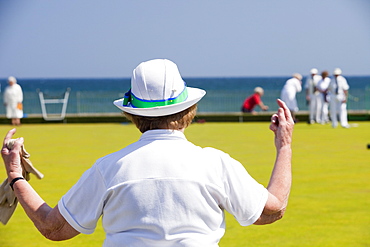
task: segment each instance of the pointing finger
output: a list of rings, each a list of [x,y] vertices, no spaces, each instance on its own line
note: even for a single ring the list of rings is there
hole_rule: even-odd
[[[6,135],[4,139],[3,145],[3,149],[4,147],[7,148],[7,144],[9,140],[11,140],[16,131],[15,127],[14,129],[10,130]]]
[[[277,115],[278,115],[279,123],[281,124],[285,124],[287,121],[285,113],[285,110],[284,109],[280,107],[278,110]]]
[[[290,122],[294,120],[293,119],[291,115],[291,113],[289,109],[285,103],[285,102],[280,99],[277,99],[277,102],[280,107],[283,108],[284,114],[285,119]]]

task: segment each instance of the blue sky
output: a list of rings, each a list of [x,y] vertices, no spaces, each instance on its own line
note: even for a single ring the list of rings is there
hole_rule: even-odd
[[[20,78],[101,77],[130,77],[132,71],[140,62],[155,58],[167,58],[177,63],[183,77],[228,77],[251,76],[286,76],[296,72],[306,75],[312,67],[332,72],[335,67],[340,67],[345,75],[370,75],[370,0],[314,0],[308,1],[286,0],[262,0],[258,1],[244,0],[227,1],[215,0],[189,0],[185,1],[167,0],[146,1],[142,0],[129,1],[117,0],[67,0],[59,1],[37,0],[0,0],[0,78],[7,78],[10,74]]]

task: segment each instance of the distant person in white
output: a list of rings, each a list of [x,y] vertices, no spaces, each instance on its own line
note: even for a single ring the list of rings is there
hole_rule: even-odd
[[[302,75],[295,73],[292,78],[288,79],[285,84],[281,92],[281,100],[285,102],[291,113],[295,122],[296,122],[295,113],[299,111],[298,104],[296,98],[296,93],[301,92],[302,90]]]
[[[23,104],[22,106],[23,98],[23,94],[21,86],[18,84],[16,78],[12,76],[11,75],[8,79],[8,85],[5,90],[4,93],[4,105],[6,108],[6,117],[11,120],[12,125],[19,125],[21,124],[20,120],[23,116]]]
[[[349,86],[346,79],[341,75],[343,71],[339,68],[334,69],[333,78],[331,81],[328,88],[330,96],[330,101],[329,106],[330,112],[330,116],[332,123],[332,127],[335,128],[338,126],[338,118],[339,116],[340,125],[345,128],[349,128],[347,116],[347,101]]]
[[[318,102],[320,99],[320,93],[317,88],[317,83],[321,80],[321,76],[319,75],[318,74],[318,69],[314,68],[310,70],[310,76],[307,77],[305,85],[306,93],[306,101],[308,102],[309,106],[309,123],[312,124],[321,121],[321,110],[318,106]]]
[[[321,79],[318,83],[317,87],[320,92],[320,96],[318,101],[317,103],[321,113],[320,117],[317,121],[322,124],[329,122],[328,109],[329,105],[328,104],[328,100],[330,96],[328,94],[328,88],[331,80],[329,76],[329,72],[327,71],[323,71],[321,75]]]

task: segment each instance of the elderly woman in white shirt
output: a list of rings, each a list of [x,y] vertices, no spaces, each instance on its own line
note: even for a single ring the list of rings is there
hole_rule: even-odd
[[[23,94],[21,86],[18,84],[16,78],[12,76],[11,75],[8,79],[8,85],[5,90],[4,93],[4,104],[6,108],[6,117],[12,121],[12,125],[20,125],[20,120],[23,116]]]
[[[186,127],[190,125],[196,113],[196,104],[206,93],[202,89],[187,87],[174,63],[165,59],[155,59],[140,64],[133,72],[130,89],[123,98],[113,102],[137,127],[143,134],[138,141],[120,150],[99,159],[61,199],[56,207],[50,208],[22,177],[19,152],[23,139],[17,139],[12,150],[6,144],[15,133],[15,129],[9,131],[4,140],[2,154],[11,186],[27,214],[44,236],[52,240],[62,240],[72,238],[80,233],[89,234],[93,232],[100,217],[106,234],[103,246],[216,246],[225,232],[225,211],[231,212],[242,226],[268,224],[282,218],[286,209],[291,185],[291,143],[294,122],[285,103],[278,99],[279,110],[272,117],[270,128],[275,135],[274,141],[277,154],[269,184],[266,188],[253,179],[241,164],[227,154],[214,148],[201,148],[188,141],[184,134]]]

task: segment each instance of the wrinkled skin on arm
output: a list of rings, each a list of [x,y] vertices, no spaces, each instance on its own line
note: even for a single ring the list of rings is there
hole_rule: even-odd
[[[69,239],[79,234],[72,226],[71,227],[60,213],[57,206],[53,208],[47,205],[26,180],[18,180],[13,186],[16,197],[28,216],[42,235],[51,240],[57,241]],[[22,167],[19,153],[24,140],[21,137],[16,140],[12,149],[9,149],[6,144],[12,137],[15,134],[16,130],[12,129],[7,134],[4,140],[1,152],[7,172],[9,182],[18,177],[22,177]]]
[[[287,205],[292,181],[291,166],[291,162],[292,152],[291,148],[292,136],[294,126],[294,122],[289,109],[287,107],[284,102],[278,99],[277,102],[279,106],[278,112],[272,116],[271,120],[270,129],[275,135],[274,141],[277,153],[274,166],[269,183],[267,187],[268,193],[268,199],[261,216],[254,224],[259,225],[270,224],[282,218],[285,212]]]

